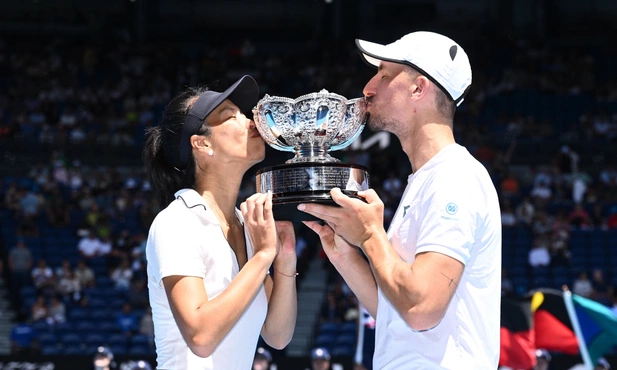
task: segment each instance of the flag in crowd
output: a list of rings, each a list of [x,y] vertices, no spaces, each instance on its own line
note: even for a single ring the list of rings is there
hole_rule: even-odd
[[[573,294],[567,290],[563,291],[548,289],[541,289],[533,292],[523,299],[517,300],[505,297],[502,299],[501,318],[501,349],[500,366],[506,366],[515,369],[532,369],[535,365],[535,349],[540,348],[553,352],[581,356],[585,366],[590,369],[597,364],[600,358],[617,345],[617,315],[607,306],[587,298]]]

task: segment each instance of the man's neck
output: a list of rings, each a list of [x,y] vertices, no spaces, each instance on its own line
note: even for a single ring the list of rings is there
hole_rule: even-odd
[[[412,167],[412,172],[416,172],[444,148],[449,145],[455,143],[455,141],[451,127],[446,124],[432,123],[425,123],[420,125],[416,125],[417,128],[411,130],[403,137],[399,137],[403,150],[407,155]]]

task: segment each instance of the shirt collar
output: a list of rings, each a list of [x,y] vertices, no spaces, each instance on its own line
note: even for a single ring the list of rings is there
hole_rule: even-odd
[[[187,208],[194,208],[199,205],[202,205],[204,208],[204,210],[209,210],[203,198],[193,189],[186,189],[181,189],[174,194],[175,199],[181,198]]]
[[[181,200],[187,208],[194,212],[200,212],[201,210],[205,211],[208,219],[212,222],[216,224],[220,224],[218,219],[207,205],[205,201],[202,196],[200,196],[198,192],[193,189],[186,188],[178,191],[174,194],[174,197]],[[235,213],[238,218],[242,224],[244,224],[244,220],[242,215],[240,211],[236,208]]]

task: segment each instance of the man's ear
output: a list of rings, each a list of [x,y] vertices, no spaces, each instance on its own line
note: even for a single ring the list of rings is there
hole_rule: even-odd
[[[426,77],[421,75],[419,75],[414,79],[412,94],[416,99],[419,99],[426,95],[431,84],[430,80]]]

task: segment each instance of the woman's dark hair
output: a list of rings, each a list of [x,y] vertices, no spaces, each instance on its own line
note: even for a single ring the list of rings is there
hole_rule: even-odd
[[[209,89],[203,87],[193,87],[187,89],[171,100],[164,111],[159,125],[146,129],[146,140],[142,153],[142,158],[160,207],[165,208],[174,198],[174,193],[183,188],[193,188],[196,178],[196,171],[194,158],[191,153],[187,166],[183,168],[174,167],[169,160],[169,156],[173,156],[179,149],[179,142],[182,135],[182,130],[189,110],[199,96]],[[211,132],[210,125],[202,124],[197,133],[199,135],[210,136]]]

